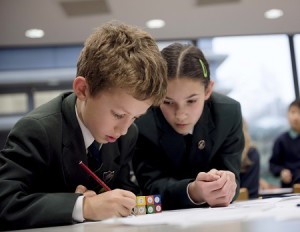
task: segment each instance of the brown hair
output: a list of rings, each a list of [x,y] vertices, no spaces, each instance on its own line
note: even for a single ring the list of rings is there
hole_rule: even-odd
[[[245,143],[244,150],[243,148],[241,159],[241,172],[245,172],[248,168],[250,166],[254,163],[249,159],[248,154],[251,147],[253,147],[253,146],[250,135],[248,130],[248,126],[244,119],[243,122],[243,131]]]
[[[210,74],[209,65],[202,51],[198,48],[193,45],[189,44],[184,45],[179,43],[174,43],[164,48],[161,52],[162,55],[167,62],[168,72],[168,79],[180,78],[184,78],[189,77],[189,78],[198,79],[204,84],[205,88],[207,87],[210,81]]]
[[[114,21],[105,24],[99,28],[86,40],[85,45],[81,52],[77,65],[77,76],[82,76],[86,79],[89,86],[90,93],[93,97],[102,90],[106,90],[110,88],[120,88],[124,89],[135,98],[139,100],[144,100],[151,99],[154,105],[159,105],[166,95],[167,83],[167,70],[166,65],[153,38],[148,34],[142,30],[136,27]]]

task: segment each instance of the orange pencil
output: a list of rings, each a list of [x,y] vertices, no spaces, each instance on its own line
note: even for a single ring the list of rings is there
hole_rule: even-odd
[[[107,191],[111,191],[111,190],[97,175],[93,172],[81,161],[80,160],[79,164],[92,178],[96,181]]]

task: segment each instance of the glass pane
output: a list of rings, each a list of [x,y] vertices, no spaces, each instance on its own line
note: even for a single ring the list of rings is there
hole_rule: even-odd
[[[296,62],[297,71],[298,79],[298,86],[299,84],[298,88],[300,91],[300,79],[299,81],[300,73],[300,35],[298,34],[294,36],[294,46],[295,50]]]
[[[0,115],[11,114],[16,114],[25,113],[28,111],[28,107],[27,102],[28,101],[27,94],[25,93],[19,93],[15,94],[0,94]]]
[[[35,108],[49,101],[57,96],[63,92],[66,92],[66,90],[62,91],[64,90],[57,91],[59,90],[54,90],[56,91],[39,91],[34,93],[34,108]]]
[[[161,50],[165,47],[169,46],[171,44],[176,42],[184,44],[192,44],[192,41],[190,40],[175,40],[177,41],[173,40],[175,41],[157,41],[157,45],[159,48],[159,50]]]
[[[223,93],[237,100],[241,103],[243,116],[247,122],[254,143],[260,152],[261,156],[261,175],[274,184],[279,184],[279,180],[272,177],[268,170],[269,166],[269,160],[274,140],[282,132],[288,128],[287,115],[287,109],[288,105],[295,97],[288,40],[288,37],[284,35],[270,35],[266,36],[249,36],[227,37],[219,37],[199,41],[198,46],[202,48],[205,54],[209,52],[213,54],[226,56],[227,57],[212,70],[212,78],[215,82],[215,90]]]

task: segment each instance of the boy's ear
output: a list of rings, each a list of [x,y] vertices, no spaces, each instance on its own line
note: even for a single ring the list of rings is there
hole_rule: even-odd
[[[73,82],[73,90],[75,93],[78,99],[83,100],[85,100],[88,95],[88,86],[87,82],[85,78],[81,76],[79,76],[75,78]]]
[[[209,98],[211,95],[213,91],[214,81],[210,81],[210,82],[205,90],[205,100],[209,99]]]

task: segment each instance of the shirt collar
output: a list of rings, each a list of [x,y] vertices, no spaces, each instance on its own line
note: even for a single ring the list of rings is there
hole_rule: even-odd
[[[289,136],[293,139],[297,138],[299,135],[299,133],[292,129],[290,129],[289,132]]]
[[[85,146],[86,149],[93,143],[94,139],[91,133],[90,132],[85,126],[78,115],[77,108],[75,104],[75,108],[76,116],[78,121],[83,135]]]

